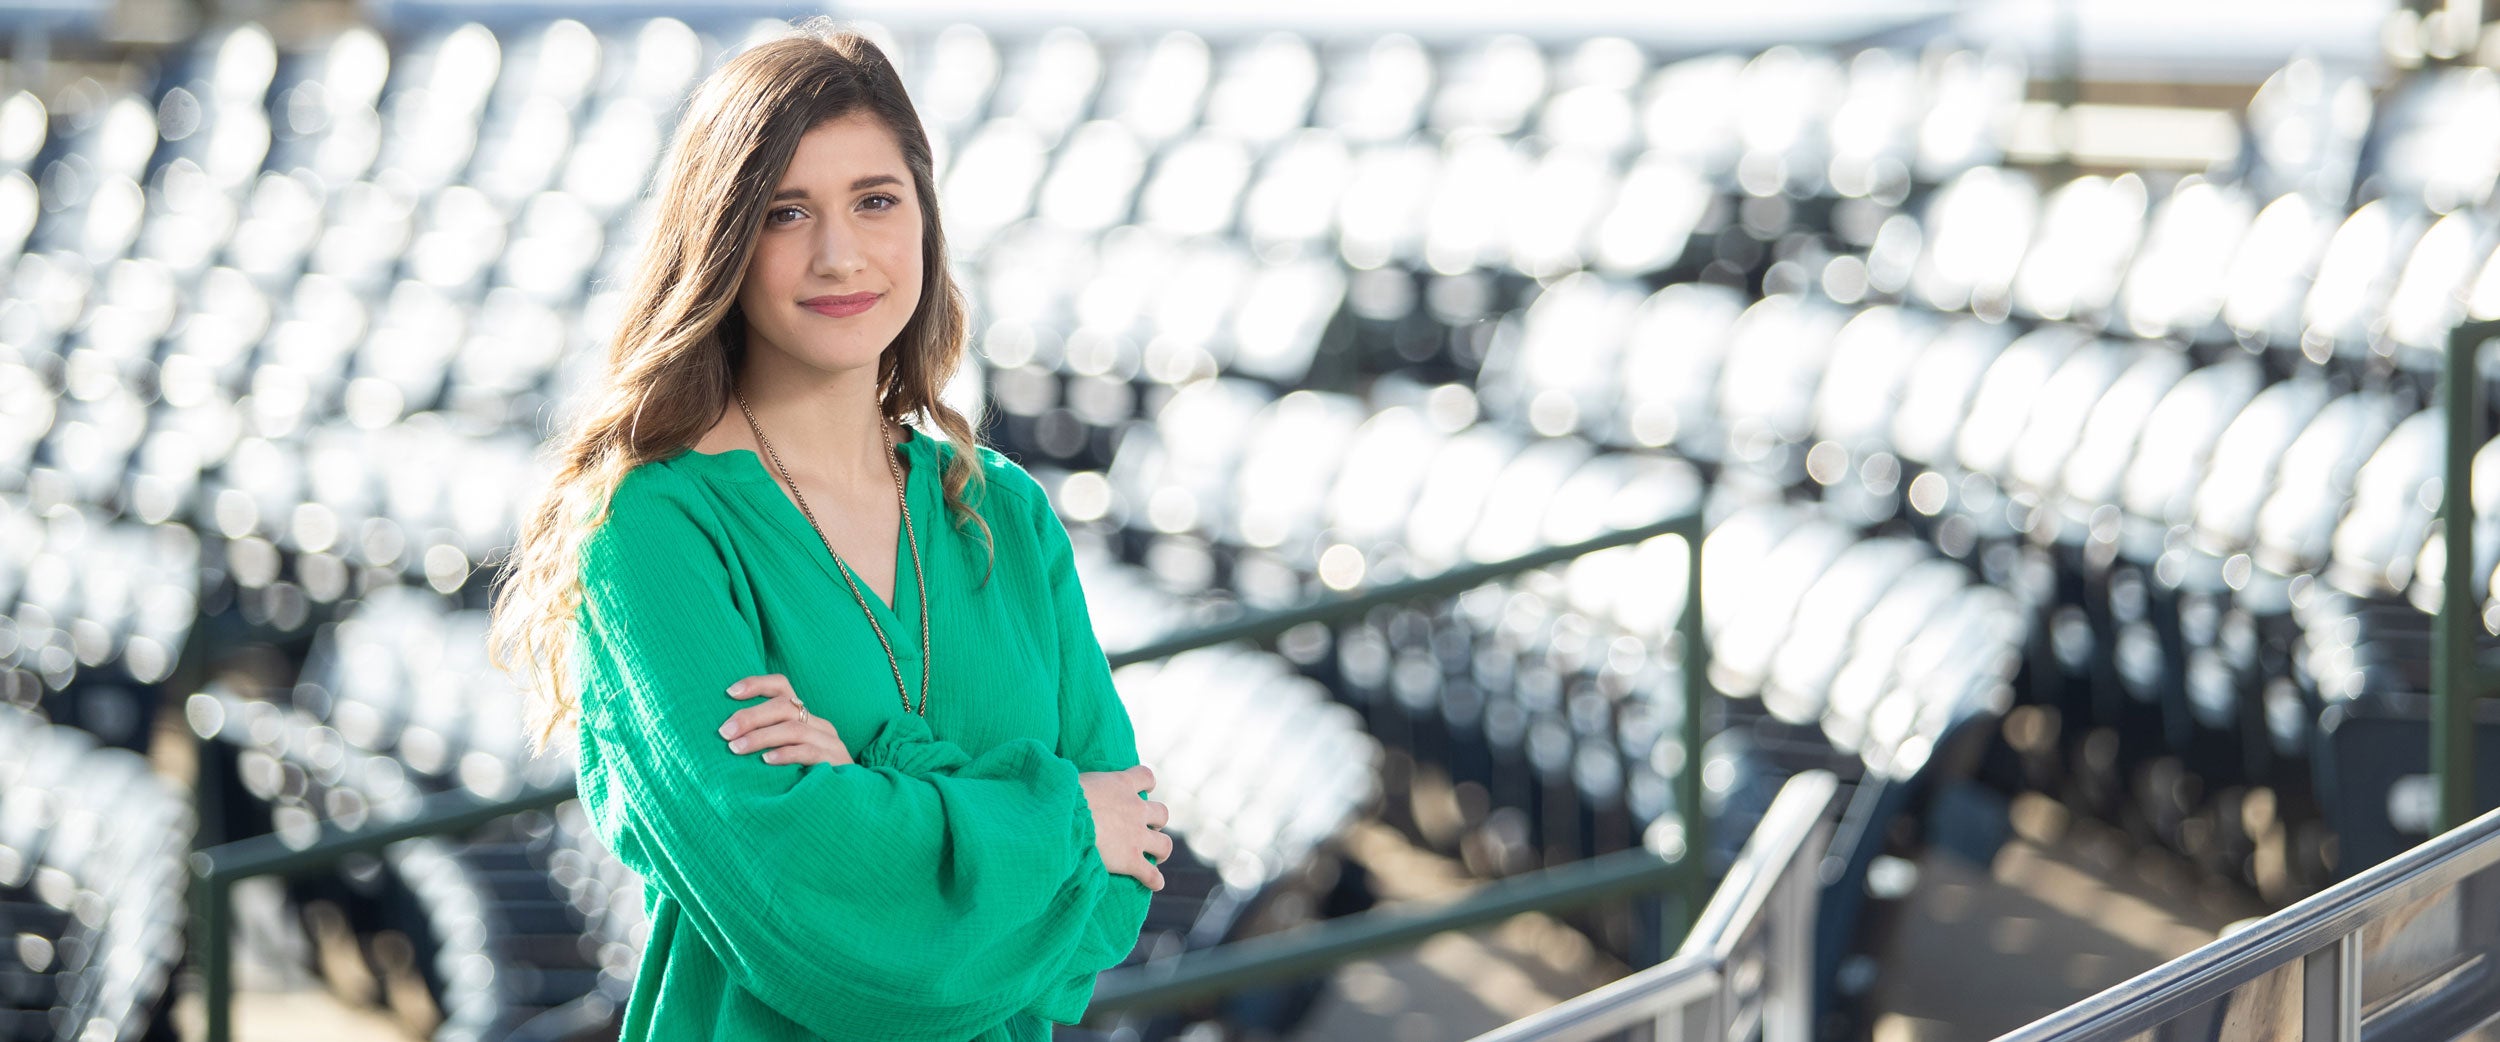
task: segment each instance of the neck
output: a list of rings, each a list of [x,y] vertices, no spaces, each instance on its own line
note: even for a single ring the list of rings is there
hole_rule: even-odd
[[[883,425],[875,395],[873,365],[828,374],[803,367],[775,366],[776,352],[750,352],[736,385],[771,451],[756,447],[770,468],[774,451],[794,478],[853,492],[881,491],[890,497],[894,471],[888,461],[889,446],[906,437],[900,424]],[[747,416],[734,396],[729,405],[733,427],[747,431]]]

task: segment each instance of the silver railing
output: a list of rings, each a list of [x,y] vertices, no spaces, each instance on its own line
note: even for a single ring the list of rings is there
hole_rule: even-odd
[[[2319,893],[2108,990],[2001,1037],[1998,1042],[2215,1042],[2223,1040],[2399,1040],[2421,1042],[2486,1037],[2500,1021],[2500,866],[2500,812],[2495,810]]]
[[[1694,1042],[1757,1038],[1765,1042],[1807,1042],[1812,1030],[1812,942],[1820,866],[1831,837],[1838,780],[1826,771],[1809,771],[1790,779],[1753,833],[1721,886],[1673,958],[1477,1037],[1473,1042],[1573,1042],[1612,1037],[1659,1042]]]

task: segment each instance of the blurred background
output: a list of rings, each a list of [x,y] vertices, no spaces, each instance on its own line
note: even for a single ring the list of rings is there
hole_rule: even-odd
[[[843,5],[897,59],[930,134],[974,340],[954,401],[1052,493],[1179,844],[1140,945],[1065,1039],[1446,1039],[1488,1033],[1666,961],[1693,925],[1778,921],[1787,961],[1722,960],[1739,1016],[1723,1038],[1993,1039],[2287,907],[2454,825],[2432,757],[2437,660],[2492,645],[2500,480],[2478,482],[2475,553],[2451,560],[2442,488],[2489,465],[2483,367],[2443,387],[2454,331],[2500,317],[2500,46],[2478,1],[1629,3],[998,3]],[[640,891],[569,798],[570,761],[526,759],[517,697],[484,657],[484,611],[556,416],[596,367],[645,224],[644,195],[689,86],[732,53],[814,11],[764,3],[6,1],[0,119],[0,1039],[613,1039],[645,933]],[[2375,1010],[2500,939],[2489,900],[2372,935],[2370,951],[2433,952],[2353,986]],[[1408,922],[1411,935],[1228,979],[1213,969],[1331,925]],[[1814,778],[1813,855],[1778,862],[1767,817]],[[1771,914],[1751,894],[1798,866],[1809,884]],[[1281,619],[1239,640],[1208,627]]]

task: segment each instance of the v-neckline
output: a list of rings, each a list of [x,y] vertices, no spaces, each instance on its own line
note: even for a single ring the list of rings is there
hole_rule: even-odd
[[[894,548],[894,600],[890,603],[850,566],[836,557],[759,454],[752,449],[740,448],[705,454],[688,447],[683,454],[723,468],[721,475],[762,487],[779,505],[773,511],[784,533],[800,542],[802,555],[814,561],[832,582],[848,590],[849,583],[856,583],[861,591],[857,601],[866,604],[900,657],[919,653],[919,633],[903,625],[905,611],[918,605],[917,579],[908,587],[903,579],[912,573],[912,547],[915,525],[906,526],[898,519]],[[908,436],[895,445],[905,456],[904,497],[906,502],[916,497],[926,460],[917,447],[929,439],[907,424],[901,426]],[[928,553],[923,543],[921,555]]]

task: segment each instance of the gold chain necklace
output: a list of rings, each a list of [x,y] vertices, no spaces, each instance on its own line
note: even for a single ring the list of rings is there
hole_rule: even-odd
[[[795,482],[790,478],[777,453],[764,436],[740,390],[737,398],[751,428],[808,521],[837,563],[837,568],[873,629],[886,653],[905,712],[915,712],[925,717],[930,658],[927,597],[919,550],[908,507],[908,500],[902,475],[894,453],[895,443],[886,442],[886,457],[894,477],[903,525],[914,568],[921,628],[923,663],[920,706],[915,710],[904,682],[897,657],[860,590],[813,516]],[[880,420],[881,441],[890,431],[887,420],[881,413]]]

